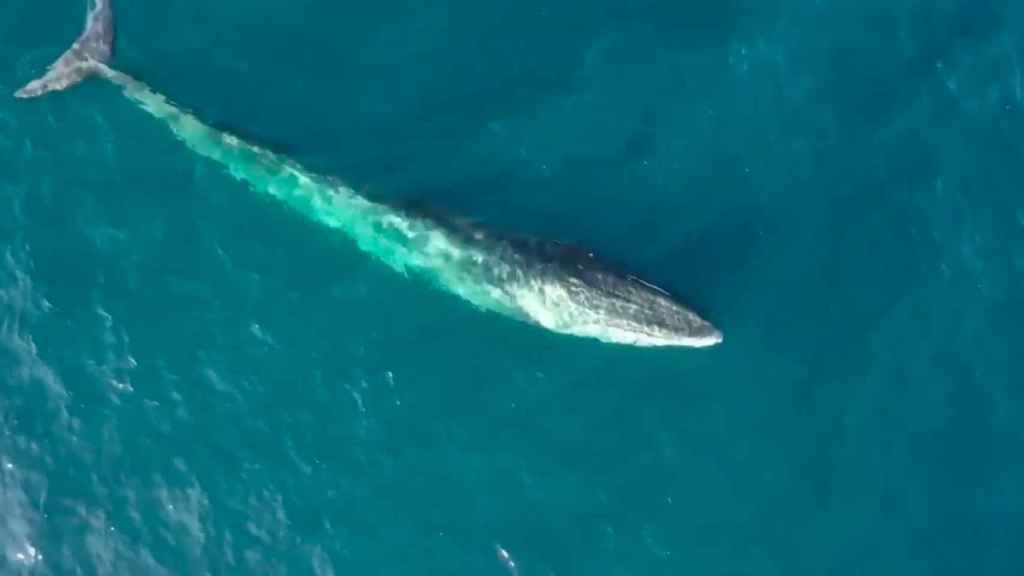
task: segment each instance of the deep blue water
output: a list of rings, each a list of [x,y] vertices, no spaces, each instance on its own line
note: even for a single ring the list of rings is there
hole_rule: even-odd
[[[523,575],[1024,574],[1024,459],[1019,329],[1024,323],[1024,4],[1007,0],[798,0],[517,2],[324,1],[118,2],[117,66],[211,122],[348,182],[371,197],[428,203],[493,228],[580,243],[670,289],[724,330],[726,342],[710,350],[636,350],[558,336],[478,310],[369,260],[346,240],[249,190],[189,151],[100,80],[33,102],[9,97],[71,43],[85,15],[80,0],[12,0],[0,16],[0,574],[506,574],[494,546],[509,550]]]

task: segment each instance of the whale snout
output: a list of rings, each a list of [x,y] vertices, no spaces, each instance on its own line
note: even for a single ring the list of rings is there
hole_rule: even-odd
[[[708,322],[702,322],[698,325],[687,329],[679,334],[678,343],[685,346],[696,347],[708,347],[716,345],[722,342],[724,337],[721,331]]]

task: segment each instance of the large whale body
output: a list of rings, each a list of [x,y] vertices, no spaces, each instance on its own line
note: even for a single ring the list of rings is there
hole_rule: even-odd
[[[716,328],[662,290],[635,277],[604,267],[589,253],[563,244],[501,237],[476,228],[454,224],[368,200],[335,179],[309,172],[293,161],[208,126],[144,84],[107,66],[111,56],[114,30],[111,0],[95,0],[90,7],[84,31],[75,42],[44,74],[18,91],[15,96],[28,98],[71,87],[89,76],[98,76],[117,84],[131,101],[163,123],[191,150],[217,163],[254,190],[275,197],[319,223],[348,235],[359,248],[401,273],[419,276],[483,309],[493,311],[560,333],[626,345],[707,347],[719,343],[723,337]]]

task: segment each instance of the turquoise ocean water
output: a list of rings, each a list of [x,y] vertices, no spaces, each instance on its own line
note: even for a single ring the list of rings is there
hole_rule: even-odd
[[[668,288],[723,329],[726,342],[710,350],[636,350],[559,336],[484,312],[375,263],[336,234],[255,193],[195,155],[101,80],[39,100],[17,101],[9,94],[43,70],[78,34],[86,10],[81,0],[10,0],[0,12],[0,574],[509,574],[495,547],[509,551],[522,575],[1024,574],[1024,479],[1020,328],[1024,325],[1024,4],[1007,0],[796,0],[517,2],[120,1],[115,9],[118,36],[114,64],[214,124],[343,180],[371,197],[427,204],[498,230],[578,242]]]

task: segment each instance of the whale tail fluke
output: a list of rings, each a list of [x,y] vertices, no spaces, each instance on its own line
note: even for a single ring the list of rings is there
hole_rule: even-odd
[[[92,7],[87,16],[85,29],[70,48],[65,52],[49,67],[44,75],[30,82],[16,92],[15,96],[21,98],[29,98],[41,96],[49,92],[63,90],[71,87],[92,75],[102,71],[102,67],[96,65],[108,62],[112,54],[113,34],[113,19],[111,5],[111,0],[92,0]]]

